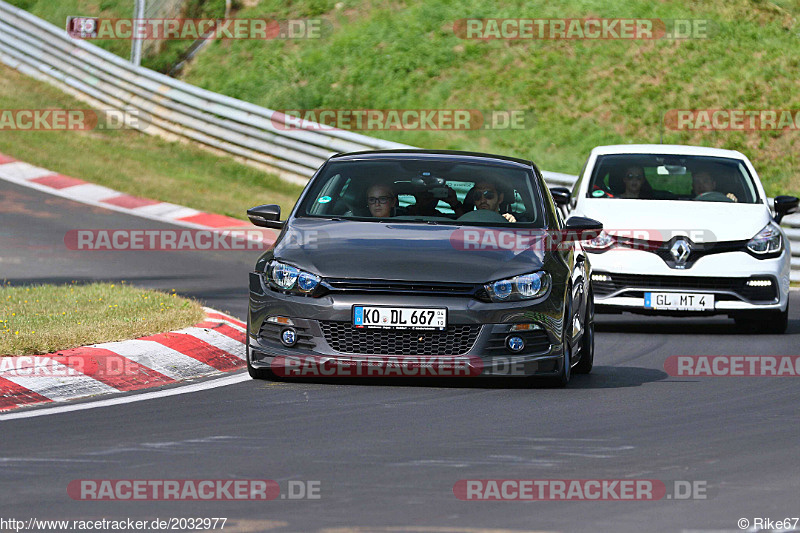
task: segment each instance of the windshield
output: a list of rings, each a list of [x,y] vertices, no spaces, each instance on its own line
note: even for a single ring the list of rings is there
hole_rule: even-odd
[[[316,177],[297,212],[298,216],[347,218],[369,222],[397,220],[415,223],[442,223],[462,225],[488,224],[495,225],[523,224],[529,227],[544,227],[541,195],[531,172],[522,169],[471,163],[435,160],[417,159],[413,160],[381,160],[335,161],[328,164],[321,174]]]
[[[589,198],[628,198],[648,200],[680,200],[721,202],[758,203],[758,194],[752,179],[743,162],[739,159],[699,156],[640,154],[601,155],[596,162],[587,193]]]

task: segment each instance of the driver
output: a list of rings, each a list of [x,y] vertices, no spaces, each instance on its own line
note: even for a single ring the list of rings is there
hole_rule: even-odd
[[[498,191],[496,186],[492,182],[486,181],[478,181],[472,191],[476,210],[485,209],[499,213],[499,208],[504,199],[503,193]],[[516,218],[511,213],[503,213],[502,216],[507,220],[512,223],[516,222]]]
[[[695,197],[712,192],[716,192],[717,184],[716,180],[710,172],[702,170],[693,174],[692,177],[692,191]],[[725,196],[733,202],[738,202],[738,198],[732,193],[727,193]]]
[[[641,167],[633,165],[626,168],[623,177],[623,181],[625,189],[623,193],[618,197],[622,198],[630,198],[637,199],[641,197],[643,192],[645,180],[644,170]]]

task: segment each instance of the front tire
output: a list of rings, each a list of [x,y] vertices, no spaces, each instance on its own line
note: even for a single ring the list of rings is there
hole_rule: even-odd
[[[580,347],[580,353],[581,357],[574,369],[575,374],[589,374],[593,368],[594,348],[594,306],[593,293],[590,288],[587,300],[586,309],[586,316],[584,324],[584,333],[581,340]]]
[[[563,388],[567,386],[571,378],[572,368],[571,369],[572,350],[572,346],[570,341],[573,317],[572,302],[572,290],[570,286],[567,291],[567,300],[565,306],[564,323],[562,336],[563,358],[563,362],[561,370],[559,374],[553,381],[553,385],[557,387]]]

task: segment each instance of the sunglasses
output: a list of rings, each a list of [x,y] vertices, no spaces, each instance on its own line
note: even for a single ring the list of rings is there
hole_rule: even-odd
[[[637,174],[630,173],[625,176],[628,179],[643,179],[643,176],[638,174]]]
[[[368,204],[372,205],[379,204],[383,205],[388,203],[393,197],[391,196],[382,196],[378,197],[369,197],[367,198]]]
[[[486,190],[482,191],[478,190],[479,191],[475,191],[476,199],[481,197],[481,196],[487,199],[488,200],[492,200],[496,197],[497,193],[493,190]]]

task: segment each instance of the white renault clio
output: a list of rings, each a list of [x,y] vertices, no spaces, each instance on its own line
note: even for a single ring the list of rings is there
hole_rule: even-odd
[[[569,197],[566,189],[553,196],[572,207],[571,215],[589,217],[603,222],[605,230],[595,239],[584,243],[591,255],[593,288],[597,311],[622,311],[689,316],[724,314],[734,318],[738,324],[754,326],[763,331],[782,332],[787,328],[790,275],[790,245],[779,225],[780,219],[799,204],[796,197],[779,196],[774,199],[774,215],[755,170],[747,157],[736,151],[676,145],[619,145],[597,147],[592,151]]]

